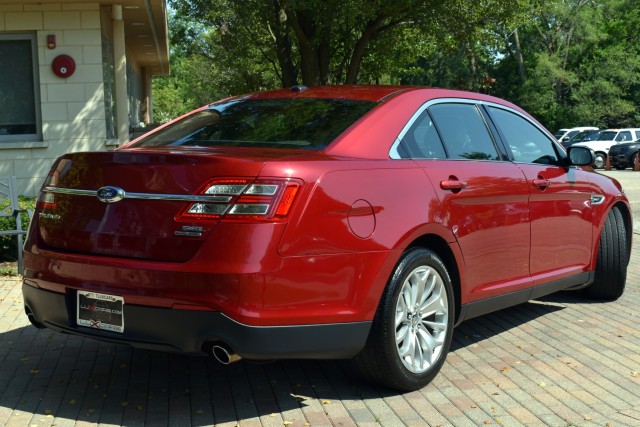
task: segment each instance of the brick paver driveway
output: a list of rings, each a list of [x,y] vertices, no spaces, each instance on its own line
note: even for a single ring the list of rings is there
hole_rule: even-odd
[[[218,365],[213,359],[156,353],[34,329],[23,312],[19,278],[0,278],[0,425],[15,426],[138,425],[202,426],[206,425],[239,426],[428,426],[526,425],[531,426],[640,426],[640,236],[636,235],[625,295],[615,303],[594,303],[574,293],[561,293],[463,323],[454,332],[452,350],[442,371],[432,384],[417,392],[401,394],[365,385],[350,377],[348,364],[334,361],[283,361],[266,364],[241,362],[228,366]]]

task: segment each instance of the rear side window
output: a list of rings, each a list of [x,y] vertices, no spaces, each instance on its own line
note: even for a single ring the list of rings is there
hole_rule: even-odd
[[[355,122],[375,106],[375,102],[337,99],[291,98],[281,99],[255,99],[233,100],[213,105],[172,124],[138,141],[129,147],[170,146],[190,146],[213,147],[228,146],[239,147],[294,148],[313,150],[319,150],[324,148]]]
[[[620,131],[615,140],[617,142],[628,142],[632,141],[632,135],[630,131]]]
[[[492,107],[488,107],[496,126],[500,131],[504,137],[513,155],[514,161],[526,163],[557,164],[558,158],[552,142],[547,135],[531,123],[515,113],[498,108]]]
[[[499,155],[488,130],[485,122],[475,105],[450,103],[452,104],[438,104],[431,106],[429,110],[442,139],[449,158],[456,159],[491,160],[500,160]]]
[[[598,136],[597,140],[612,141],[616,137],[617,133],[617,131],[606,131],[601,133],[600,132],[599,138]]]
[[[446,158],[446,153],[433,121],[428,111],[426,110],[421,113],[402,138],[397,149],[401,158]]]

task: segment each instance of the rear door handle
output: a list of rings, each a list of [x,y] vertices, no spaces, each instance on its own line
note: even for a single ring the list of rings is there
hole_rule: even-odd
[[[467,186],[467,182],[463,181],[453,180],[444,180],[446,181],[441,181],[440,186],[443,190],[453,190],[451,191],[457,190],[459,191]]]
[[[533,180],[533,186],[537,188],[544,189],[545,189],[551,185],[551,181],[546,179],[540,178]]]

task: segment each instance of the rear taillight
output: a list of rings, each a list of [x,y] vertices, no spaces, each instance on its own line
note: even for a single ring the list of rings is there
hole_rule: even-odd
[[[56,196],[54,193],[47,191],[47,188],[58,187],[59,173],[57,170],[53,170],[46,179],[38,198],[37,207],[41,209],[52,209],[56,208]]]
[[[217,179],[206,184],[198,194],[205,196],[215,196],[215,201],[201,201],[189,203],[178,216],[177,220],[210,220],[233,221],[264,221],[275,222],[283,220],[287,217],[293,204],[300,185],[299,181],[287,179]]]

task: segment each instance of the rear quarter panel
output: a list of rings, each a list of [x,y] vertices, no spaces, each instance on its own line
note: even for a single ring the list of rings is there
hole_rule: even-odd
[[[371,318],[375,312],[381,294],[404,249],[416,239],[425,234],[437,235],[448,243],[456,242],[451,232],[440,224],[442,219],[432,217],[439,212],[439,200],[430,182],[420,167],[412,160],[369,161],[365,160],[334,160],[323,162],[312,162],[302,165],[268,164],[262,172],[273,176],[292,167],[298,167],[297,171],[289,171],[306,183],[278,247],[278,252],[285,260],[304,259],[311,263],[323,263],[328,274],[342,272],[334,277],[337,286],[350,294],[345,300],[361,301],[353,304],[364,318]],[[310,264],[307,271],[313,271],[314,267]]]
[[[279,254],[285,257],[376,251],[387,251],[397,249],[416,228],[434,221],[431,217],[434,205],[439,202],[431,184],[420,168],[411,160],[395,160],[391,161],[336,161],[329,165],[308,165],[311,169],[322,166],[326,171],[318,174],[318,178],[311,182],[306,181],[307,193],[296,207],[279,246]]]

